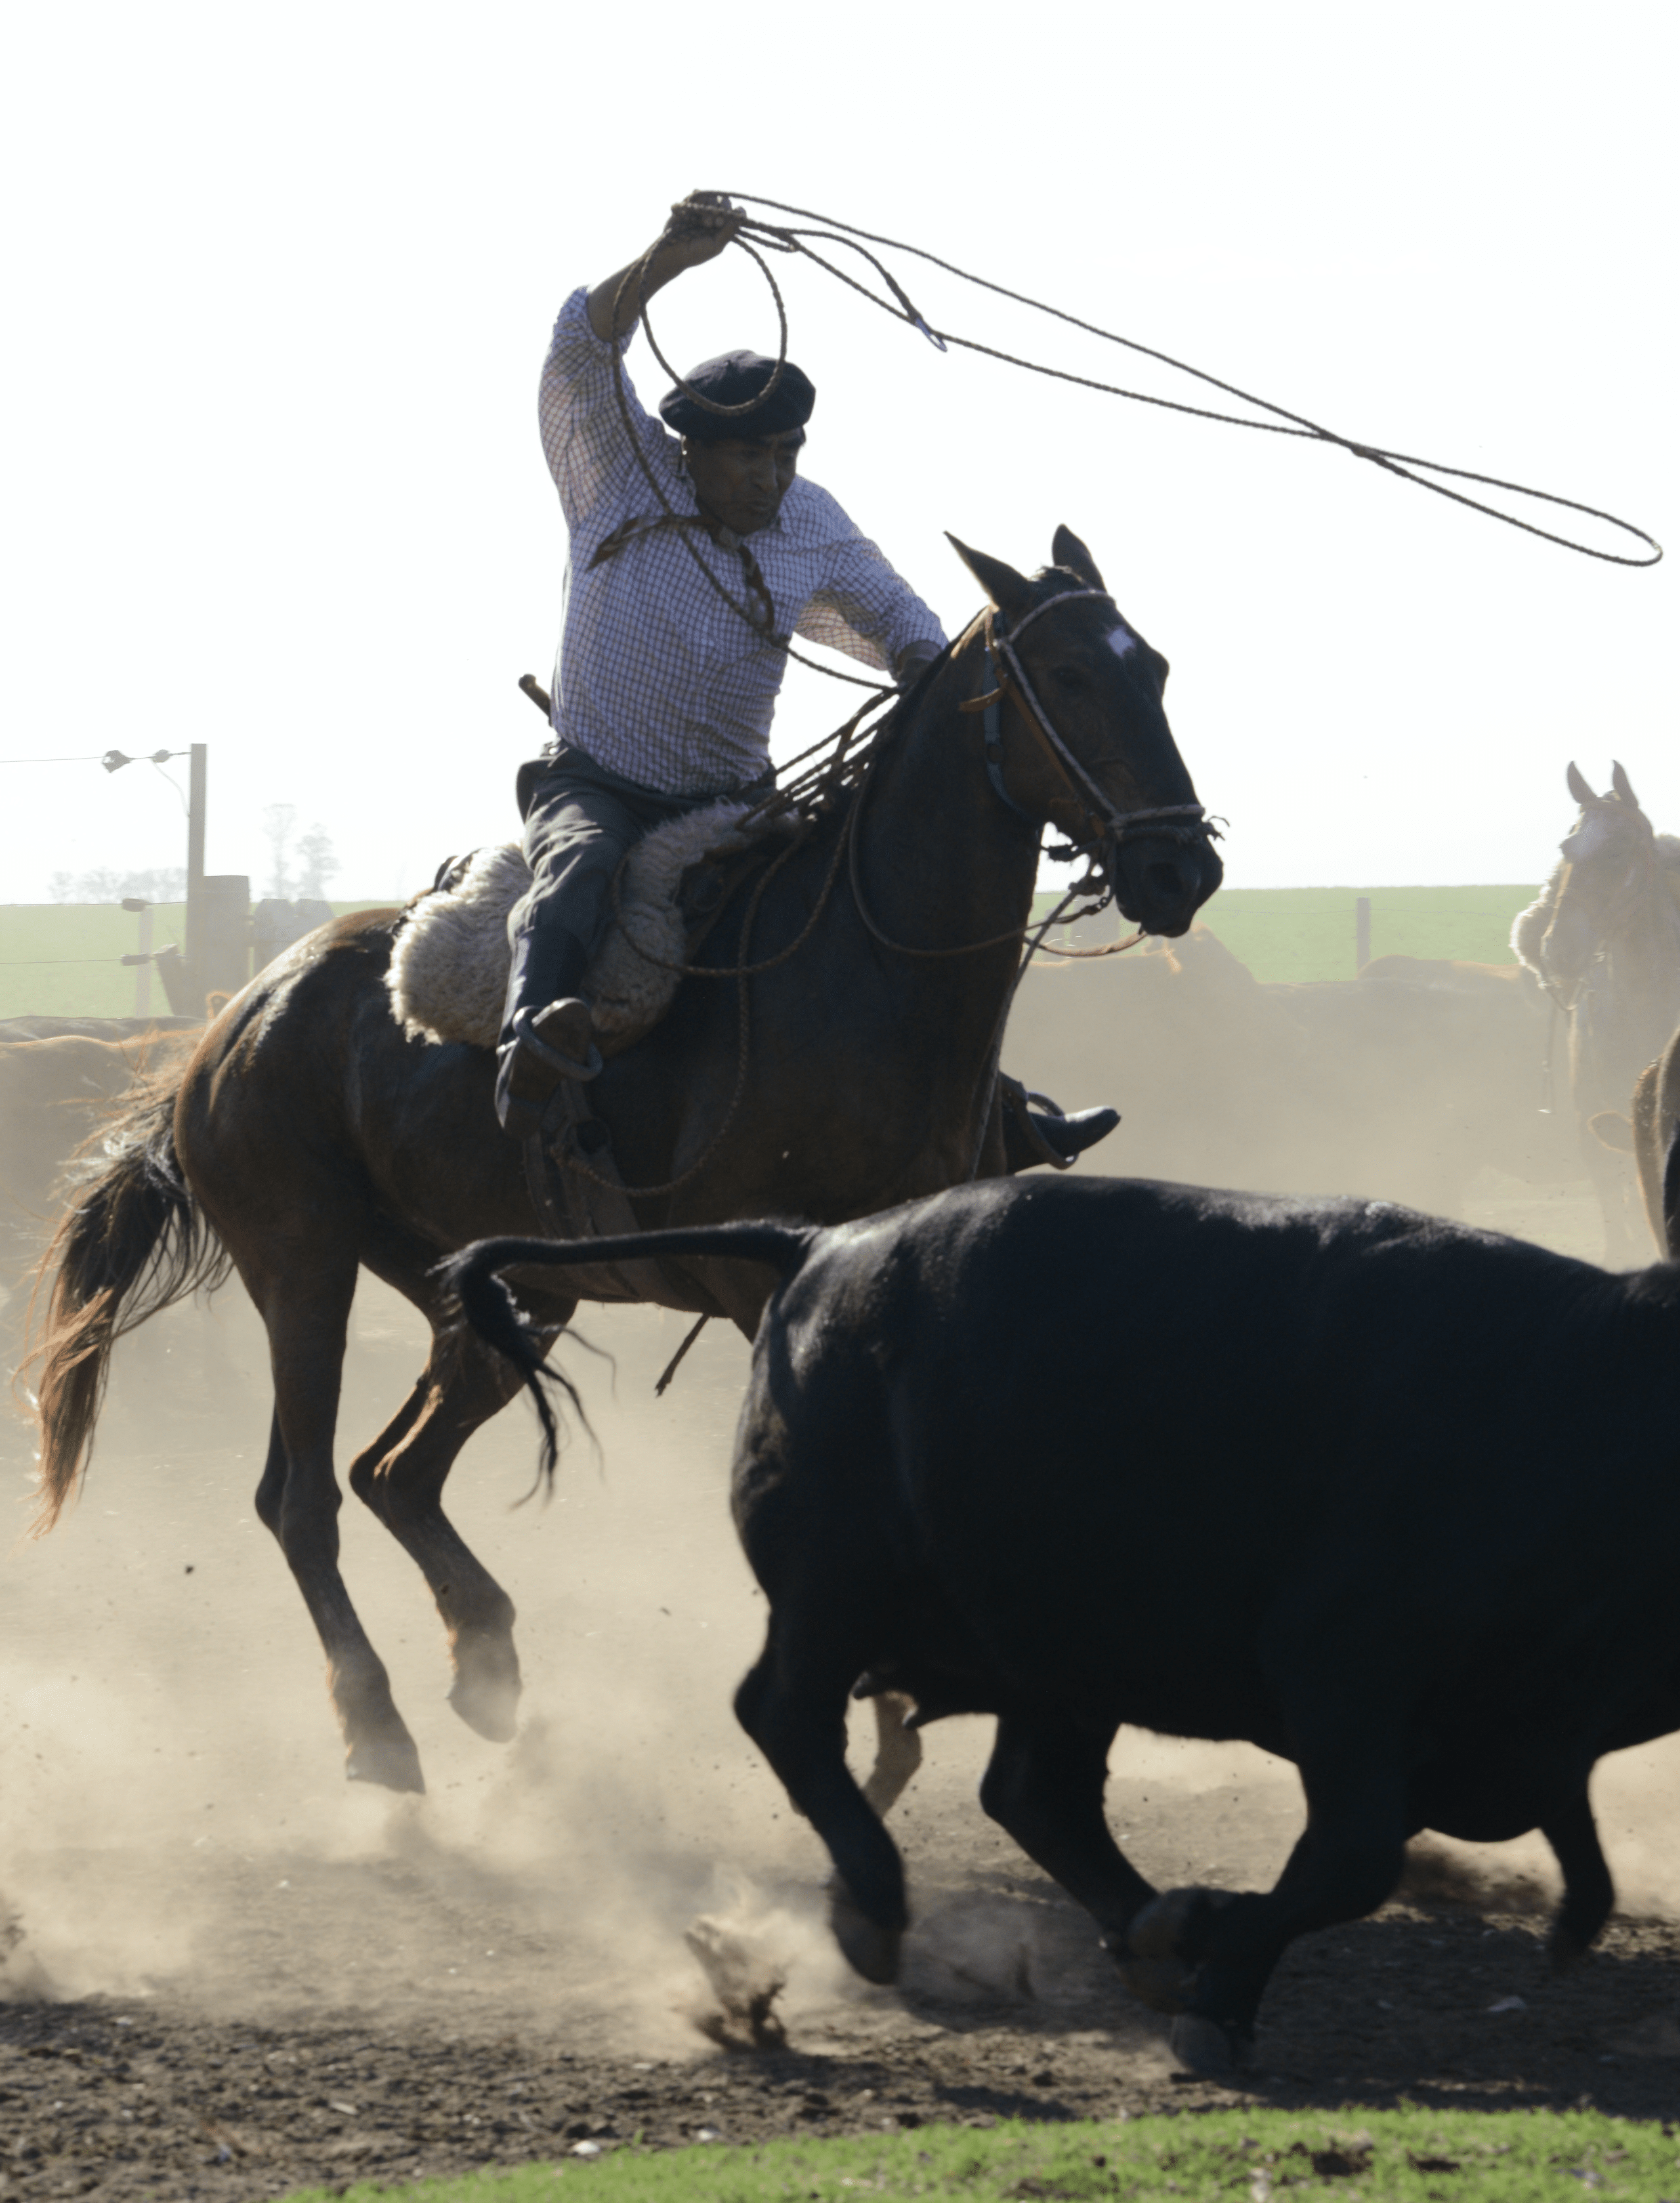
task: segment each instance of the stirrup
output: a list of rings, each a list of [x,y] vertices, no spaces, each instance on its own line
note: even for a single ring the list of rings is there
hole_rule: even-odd
[[[541,1062],[561,1077],[585,1082],[598,1077],[605,1066],[598,1048],[592,1041],[587,1060],[583,1064],[560,1053],[542,1039],[533,1028],[536,1008],[529,1005],[516,1011],[511,1028],[515,1042],[529,1049]]]

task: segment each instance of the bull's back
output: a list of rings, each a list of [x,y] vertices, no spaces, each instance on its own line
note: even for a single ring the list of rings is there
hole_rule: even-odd
[[[1629,1599],[1655,1596],[1674,1528],[1666,1439],[1680,1409],[1680,1353],[1672,1291],[1630,1314],[1618,1279],[1542,1250],[1373,1203],[1297,1202],[1083,1178],[969,1188],[827,1239],[787,1301],[787,1459],[815,1485],[841,1476],[892,1526],[906,1568],[985,1632],[999,1675],[1018,1693],[1081,1687],[1116,1717],[1191,1733],[1265,1735],[1279,1674],[1311,1644],[1399,1635],[1443,1670],[1530,1625],[1592,1570],[1606,1570]]]

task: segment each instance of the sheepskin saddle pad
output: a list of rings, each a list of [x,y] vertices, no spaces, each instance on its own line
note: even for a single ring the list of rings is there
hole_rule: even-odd
[[[397,930],[387,983],[393,1013],[407,1033],[431,1042],[458,1042],[491,1049],[497,1043],[511,964],[509,914],[530,886],[531,874],[518,844],[480,849],[409,906]],[[649,1031],[671,1007],[681,975],[665,966],[681,963],[698,913],[684,907],[684,875],[703,862],[740,856],[771,832],[786,832],[794,822],[784,818],[740,829],[750,806],[725,800],[655,827],[632,849],[620,877],[619,915],[584,980],[604,1053],[618,1053]]]

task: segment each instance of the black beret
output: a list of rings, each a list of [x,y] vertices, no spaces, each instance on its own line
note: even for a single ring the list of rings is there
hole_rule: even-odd
[[[804,426],[813,409],[816,392],[808,377],[790,361],[786,361],[776,387],[766,402],[746,413],[718,414],[700,405],[683,388],[673,388],[660,401],[659,412],[666,424],[678,434],[700,440],[762,440]],[[769,383],[777,366],[772,359],[745,350],[729,352],[702,363],[686,377],[689,387],[719,405],[740,406],[758,397]]]

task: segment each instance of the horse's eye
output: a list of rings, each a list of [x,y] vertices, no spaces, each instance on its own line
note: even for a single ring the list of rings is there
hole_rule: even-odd
[[[1052,668],[1052,679],[1063,693],[1070,696],[1077,696],[1085,693],[1085,682],[1084,675],[1075,667],[1063,665]]]

